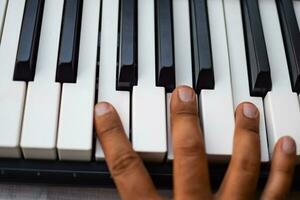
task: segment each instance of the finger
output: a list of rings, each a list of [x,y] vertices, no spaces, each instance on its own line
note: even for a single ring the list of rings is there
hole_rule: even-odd
[[[174,176],[175,198],[178,199],[211,199],[211,193],[209,181],[207,161],[206,159],[202,136],[197,109],[197,100],[193,89],[186,86],[181,86],[174,90],[171,99],[171,119],[173,139],[174,157]]]
[[[249,103],[243,103],[238,106],[236,110],[236,122],[234,139],[233,154],[229,166],[222,184],[217,194],[216,195],[222,199],[230,199],[233,195],[237,199],[253,199],[253,195],[255,192],[260,170],[260,153],[259,130],[259,111],[253,104]]]
[[[102,146],[109,169],[113,178],[115,182],[122,199],[140,199],[140,197],[151,198],[158,198],[155,188],[141,160],[138,156],[133,150],[130,143],[125,134],[121,122],[117,113],[111,105],[107,103],[99,103],[95,108],[95,126],[97,134]]]
[[[296,145],[293,139],[289,137],[283,137],[277,142],[272,160],[271,171],[264,191],[261,199],[286,199],[290,189],[293,178],[294,170],[296,162]]]

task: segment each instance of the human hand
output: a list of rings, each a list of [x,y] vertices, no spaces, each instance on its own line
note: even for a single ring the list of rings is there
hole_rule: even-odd
[[[252,199],[255,193],[260,171],[259,115],[258,111],[254,105],[249,103],[241,103],[236,110],[235,117],[236,123],[234,137],[234,142],[232,158],[222,183],[218,191],[214,195],[210,189],[209,173],[202,132],[199,121],[197,108],[196,95],[192,89],[186,86],[182,86],[175,89],[172,95],[171,104],[171,119],[173,139],[174,157],[173,166],[174,188],[174,199],[196,199],[200,200],[221,199]],[[122,199],[163,199],[157,192],[153,183],[138,154],[134,152],[130,143],[126,136],[118,115],[115,109],[108,103],[103,102],[95,106],[95,125],[97,134],[103,148],[109,169]],[[296,145],[293,139],[289,137],[283,137],[278,141],[274,151],[272,162],[270,175],[262,195],[262,199],[284,199],[288,193],[291,185],[296,161]]]

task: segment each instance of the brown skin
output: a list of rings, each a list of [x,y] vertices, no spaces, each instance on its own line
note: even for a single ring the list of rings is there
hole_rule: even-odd
[[[234,139],[233,155],[223,182],[216,194],[213,194],[210,187],[208,166],[205,151],[202,132],[199,121],[196,95],[192,89],[186,86],[182,86],[175,89],[172,95],[171,106],[171,119],[173,139],[174,157],[174,199],[195,199],[199,200],[220,199],[242,199],[240,200],[252,199],[255,192],[260,170],[260,146],[258,130],[259,124],[259,114],[257,109],[254,118],[250,119],[243,114],[243,105],[248,103],[244,103],[238,106],[236,110],[236,123]],[[103,148],[109,168],[118,190],[122,199],[128,200],[143,199],[163,199],[157,192],[153,183],[140,158],[133,150],[131,145],[126,136],[119,117],[115,109],[109,103],[103,102],[95,106],[95,125],[98,137]],[[277,143],[272,161],[272,165],[269,179],[261,198],[266,200],[273,199],[285,199],[289,191],[291,184],[296,162],[296,146],[293,140],[289,137],[285,137],[280,139]],[[192,93],[192,100],[188,102],[181,101],[178,94],[179,90],[183,90]],[[285,153],[282,146],[284,141],[288,141],[293,148],[289,153]],[[102,110],[101,116],[97,111]],[[103,115],[103,109],[107,111]]]

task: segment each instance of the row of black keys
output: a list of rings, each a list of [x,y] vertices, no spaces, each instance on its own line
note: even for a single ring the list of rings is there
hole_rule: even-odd
[[[250,92],[252,96],[264,96],[272,87],[270,68],[262,26],[258,4],[258,0],[241,0],[243,17],[249,79]],[[210,36],[208,13],[207,8],[207,0],[190,0],[191,36],[192,40],[193,64],[193,78],[195,91],[199,92],[203,89],[214,89],[214,78]],[[137,85],[138,75],[137,46],[137,0],[120,0],[120,25],[119,58],[117,74],[117,89],[122,90],[131,90],[134,85]],[[65,0],[64,7],[56,77],[56,82],[76,82],[80,35],[82,8],[83,0]],[[167,91],[172,91],[175,86],[174,39],[173,34],[172,0],[155,0],[156,44],[156,74],[157,86],[161,86],[165,87]],[[34,80],[35,69],[44,4],[44,0],[27,0],[26,2],[18,49],[14,74],[14,80],[30,81]],[[300,92],[300,35],[292,0],[276,0],[278,8],[286,49],[292,88],[294,92]]]

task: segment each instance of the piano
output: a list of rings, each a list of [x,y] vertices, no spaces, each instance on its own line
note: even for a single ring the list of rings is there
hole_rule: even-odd
[[[205,146],[209,161],[212,185],[215,189],[222,179],[231,156],[234,125],[234,110],[241,101],[250,101],[260,109],[261,160],[262,166],[259,184],[263,185],[266,180],[275,143],[281,136],[288,135],[292,136],[300,147],[300,34],[299,30],[300,18],[300,1],[294,0],[0,0],[0,180],[18,182],[98,185],[112,187],[113,183],[104,160],[104,156],[100,143],[96,139],[93,127],[93,111],[95,103],[106,100],[115,106],[134,149],[143,159],[157,187],[164,188],[172,188],[172,167],[173,153],[171,143],[170,115],[169,104],[172,90],[179,85],[187,85],[193,87],[198,94],[200,118],[204,133]],[[297,167],[293,185],[300,184],[300,168]],[[300,157],[299,147],[296,154]]]

